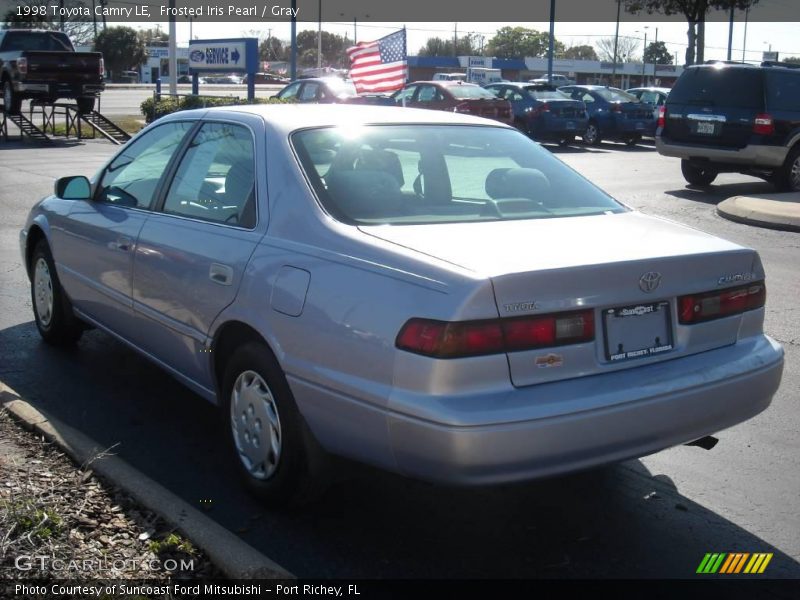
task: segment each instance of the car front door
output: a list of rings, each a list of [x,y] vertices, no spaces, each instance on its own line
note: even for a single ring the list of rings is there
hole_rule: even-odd
[[[77,201],[65,220],[62,231],[54,232],[61,280],[75,307],[86,316],[128,339],[134,329],[132,307],[132,267],[138,236],[150,213],[162,178],[171,160],[194,122],[167,122],[150,130],[127,145],[105,168],[96,181],[93,201]]]
[[[265,154],[263,136],[254,134],[264,128],[257,118],[241,116],[242,121],[207,121],[198,129],[173,172],[156,209],[142,228],[135,258],[133,285],[133,305],[138,326],[135,343],[175,372],[207,391],[213,388],[209,366],[207,336],[214,318],[234,300],[249,260],[267,225],[265,168]]]

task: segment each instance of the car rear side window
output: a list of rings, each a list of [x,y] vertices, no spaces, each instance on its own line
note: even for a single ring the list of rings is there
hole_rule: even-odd
[[[800,112],[800,73],[774,71],[766,73],[767,98],[767,110],[776,111],[787,111]]]
[[[354,128],[323,128],[298,131],[292,137],[292,142],[321,203],[332,216],[348,223],[382,225],[420,224],[450,222],[471,222],[522,219],[536,219],[622,212],[626,209],[525,136],[509,127],[438,125],[377,125]]]
[[[485,89],[478,86],[458,85],[448,86],[448,90],[456,99],[493,99],[496,97],[492,93]]]
[[[128,145],[109,165],[103,174],[96,196],[97,201],[135,208],[148,209],[152,206],[158,184],[173,155],[192,126],[192,122],[172,122],[155,127]]]
[[[688,68],[678,80],[668,96],[668,103],[715,107],[751,108],[757,111],[763,110],[763,80],[761,70],[753,68],[711,67]]]
[[[256,221],[254,147],[250,130],[243,126],[225,123],[205,123],[195,136],[181,161],[164,202],[163,212],[171,214],[247,228],[254,228]]]

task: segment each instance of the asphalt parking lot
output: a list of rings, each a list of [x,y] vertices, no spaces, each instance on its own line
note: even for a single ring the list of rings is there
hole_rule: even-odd
[[[108,447],[116,444],[117,454],[188,502],[210,499],[209,515],[299,577],[396,577],[435,578],[692,577],[705,552],[775,552],[768,571],[770,576],[800,578],[800,410],[800,283],[796,277],[800,248],[800,234],[762,229],[723,220],[714,210],[717,203],[730,196],[770,191],[768,184],[738,175],[721,175],[709,192],[686,188],[677,161],[659,156],[651,146],[553,149],[561,159],[623,202],[642,211],[690,225],[759,250],[767,273],[767,332],[783,343],[787,355],[783,383],[770,408],[752,420],[719,434],[720,443],[711,451],[681,446],[656,455],[581,474],[510,487],[486,489],[451,489],[403,479],[351,464],[341,465],[336,482],[317,505],[292,513],[270,512],[244,493],[223,460],[221,419],[216,410],[146,361],[105,334],[93,331],[84,336],[76,352],[66,353],[43,345],[33,324],[28,284],[19,256],[18,234],[30,205],[51,191],[54,178],[69,174],[92,174],[117,148],[104,142],[74,143],[58,142],[47,148],[21,143],[0,144],[0,379],[26,399]]]

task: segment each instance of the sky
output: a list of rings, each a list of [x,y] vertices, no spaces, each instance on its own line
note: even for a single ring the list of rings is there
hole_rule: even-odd
[[[800,56],[800,23],[794,22],[776,23],[748,22],[745,47],[745,27],[743,14],[737,14],[733,36],[733,59],[754,61],[761,60],[763,50],[779,51],[779,57]],[[452,38],[455,30],[460,35],[473,32],[483,35],[487,43],[498,28],[508,24],[491,22],[454,23],[440,22],[416,22],[406,24],[408,39],[408,53],[414,56],[430,37]],[[657,29],[658,41],[664,41],[672,54],[679,53],[678,63],[682,64],[685,50],[687,25],[682,22],[654,22],[620,23],[620,34],[640,39],[639,55],[646,32],[648,44],[655,39]],[[234,37],[253,35],[264,38],[269,34],[285,40],[291,36],[289,23],[211,23],[193,22],[192,35],[199,39]],[[598,37],[614,36],[615,22],[555,22],[555,38],[567,46],[587,44],[591,46]],[[706,23],[706,59],[725,59],[727,53],[728,23]],[[404,23],[384,23],[358,22],[357,35],[359,41],[374,40],[403,27]],[[322,22],[323,30],[352,38],[354,31],[352,22]],[[179,19],[177,26],[178,45],[187,45],[189,40],[189,22]],[[511,24],[545,31],[549,29],[549,23],[515,23]],[[317,28],[317,23],[298,22],[297,31]],[[138,24],[144,28],[152,25]]]

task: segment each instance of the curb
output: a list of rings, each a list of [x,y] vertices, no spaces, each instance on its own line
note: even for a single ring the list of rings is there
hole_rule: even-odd
[[[716,210],[720,216],[729,220],[741,223],[765,228],[789,231],[800,232],[800,195],[795,193],[787,193],[783,194],[766,194],[762,196],[734,196],[719,203]]]
[[[123,490],[143,506],[162,517],[165,521],[176,528],[207,555],[210,561],[230,579],[294,579],[295,576],[201,512],[115,455],[98,455],[105,449],[79,431],[40,411],[25,401],[12,389],[0,382],[0,406],[5,407],[11,416],[25,428],[39,433],[66,453],[76,464],[80,465],[92,460],[92,470],[102,478],[111,482]]]

